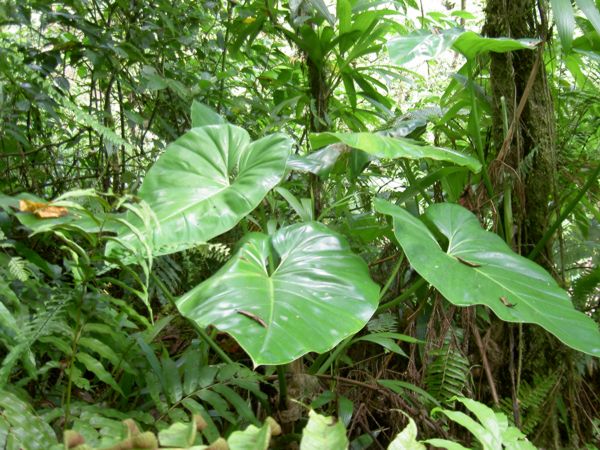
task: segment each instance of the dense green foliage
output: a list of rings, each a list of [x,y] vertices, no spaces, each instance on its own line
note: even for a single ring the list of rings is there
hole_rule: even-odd
[[[522,35],[518,16],[494,17],[496,0],[487,0],[485,36],[481,35],[482,10],[463,11],[446,1],[429,14],[414,1],[311,0],[296,2],[66,0],[57,2],[8,0],[0,8],[0,324],[0,447],[11,449],[229,448],[236,449],[299,448],[303,449],[424,448],[425,444],[448,448],[591,448],[600,437],[599,381],[600,223],[600,13],[592,0],[529,0],[530,35]],[[515,98],[499,97],[506,74],[498,70],[498,56],[532,63],[525,73],[513,73]],[[497,37],[499,22],[516,32]]]

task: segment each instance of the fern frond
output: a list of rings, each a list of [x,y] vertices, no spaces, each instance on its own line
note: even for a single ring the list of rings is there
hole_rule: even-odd
[[[521,387],[519,393],[519,407],[522,420],[522,431],[526,434],[531,433],[547,414],[547,408],[544,408],[544,404],[551,398],[550,394],[553,389],[560,380],[560,374],[554,373],[544,377],[536,377],[532,386],[525,382],[521,383]],[[510,419],[513,415],[512,398],[503,398],[500,404],[502,411],[506,413]]]
[[[12,257],[8,263],[8,267],[10,275],[15,279],[24,282],[30,278],[31,274],[30,270],[27,267],[27,262],[20,257]]]
[[[435,398],[440,401],[446,401],[455,396],[462,396],[464,391],[468,385],[470,366],[468,359],[457,349],[453,345],[446,343],[442,348],[430,351],[430,355],[433,359],[426,368],[425,383],[427,387],[427,391]]]
[[[202,256],[208,259],[212,259],[218,262],[225,262],[229,258],[230,254],[230,248],[225,245],[221,243],[210,243],[198,247],[197,250]]]
[[[387,312],[378,315],[378,316],[370,320],[367,325],[368,330],[373,333],[386,332],[398,332],[398,319],[391,313]]]

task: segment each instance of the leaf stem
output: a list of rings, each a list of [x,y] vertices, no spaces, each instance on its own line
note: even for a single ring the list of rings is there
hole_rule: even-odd
[[[411,296],[415,292],[426,283],[425,279],[421,278],[401,294],[393,300],[390,301],[382,305],[378,308],[376,312],[379,313],[383,311],[387,310],[403,302]]]
[[[404,255],[403,253],[394,267],[389,277],[380,294],[380,299],[382,299],[385,294],[388,290],[399,271],[402,264],[404,260]]]

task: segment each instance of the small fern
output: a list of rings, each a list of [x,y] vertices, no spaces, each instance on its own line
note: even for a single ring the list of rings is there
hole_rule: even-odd
[[[448,342],[442,348],[430,351],[429,354],[432,360],[426,368],[425,383],[427,387],[427,391],[435,398],[440,401],[446,401],[455,396],[461,396],[468,384],[470,368],[468,359],[457,349]]]
[[[551,398],[550,394],[553,389],[560,380],[560,374],[555,373],[544,377],[535,377],[532,386],[525,382],[521,383],[519,394],[519,407],[520,413],[523,419],[521,429],[526,434],[531,433],[536,427],[548,414],[548,408],[543,407],[546,402]],[[501,408],[512,420],[513,414],[513,406],[511,398],[505,398],[501,400]]]
[[[369,321],[367,325],[368,330],[372,333],[389,332],[398,332],[398,321],[394,314],[386,312],[377,316]]]
[[[31,272],[27,266],[27,261],[20,257],[12,257],[8,263],[8,269],[10,274],[13,278],[22,282],[26,282],[31,276]]]
[[[165,286],[169,292],[176,293],[180,289],[182,280],[182,268],[173,255],[165,255],[154,259],[153,269],[153,273]],[[169,301],[165,296],[162,289],[158,288],[154,282],[151,282],[150,287],[150,297],[157,296],[162,303],[165,304]]]
[[[230,248],[225,245],[221,243],[210,243],[197,247],[197,252],[205,258],[214,260],[221,263],[226,261],[230,255]]]

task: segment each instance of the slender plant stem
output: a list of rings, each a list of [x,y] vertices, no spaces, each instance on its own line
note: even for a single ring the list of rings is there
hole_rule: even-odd
[[[378,313],[389,309],[403,302],[411,296],[415,292],[426,283],[425,279],[421,278],[418,280],[414,284],[393,300],[390,301],[380,306],[377,310]]]
[[[325,362],[319,368],[316,372],[316,375],[320,375],[324,373],[333,363],[339,356],[350,344],[352,340],[353,336],[350,336],[340,343],[329,356]]]
[[[397,275],[402,264],[404,260],[404,255],[402,255],[394,267],[389,277],[380,294],[380,300],[384,296],[393,282],[393,281]]]

